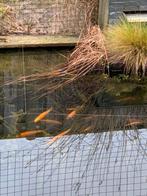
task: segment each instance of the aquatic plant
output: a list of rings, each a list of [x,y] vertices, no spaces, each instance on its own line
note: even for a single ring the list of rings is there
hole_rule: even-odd
[[[142,70],[142,75],[145,75],[145,71],[147,67],[147,27],[145,24],[141,23],[130,23],[125,19],[121,19],[119,23],[108,27],[107,31],[105,32],[106,38],[106,42],[109,55],[109,62],[111,63],[120,64],[118,63],[123,63],[125,67],[125,72],[138,75],[140,70],[141,72]]]

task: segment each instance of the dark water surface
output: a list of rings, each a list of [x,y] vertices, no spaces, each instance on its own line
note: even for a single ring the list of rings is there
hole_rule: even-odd
[[[25,49],[13,50],[1,50],[0,53],[0,133],[1,137],[15,137],[19,130],[23,130],[40,129],[46,127],[38,127],[32,122],[36,115],[42,112],[51,106],[53,102],[51,96],[44,96],[40,98],[41,95],[47,93],[47,90],[38,91],[43,86],[47,84],[43,83],[35,82],[26,83],[25,81],[17,82],[17,80],[23,76],[32,75],[30,74],[47,72],[51,70],[56,66],[61,63],[65,62],[66,58],[69,54],[70,48],[66,50],[62,47],[57,50],[53,49],[31,49],[23,50]]]

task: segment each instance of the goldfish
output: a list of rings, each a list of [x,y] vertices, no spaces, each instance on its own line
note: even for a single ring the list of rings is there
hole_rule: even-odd
[[[74,110],[68,114],[66,118],[66,119],[70,119],[75,117],[77,113],[76,110]]]
[[[143,125],[143,121],[142,120],[134,119],[130,119],[126,125],[124,126],[136,126]]]
[[[136,98],[132,96],[130,96],[128,97],[121,98],[117,101],[121,101],[119,102],[124,101],[124,102],[131,101],[136,101]]]
[[[31,137],[33,137],[39,134],[43,134],[47,133],[43,130],[29,130],[31,131],[27,130],[29,131],[25,131],[15,136],[18,138]]]
[[[76,109],[75,108],[67,108],[67,111],[71,111]]]
[[[64,131],[52,138],[52,140],[47,143],[50,144],[51,144],[65,135],[69,132],[70,132],[71,129],[66,129],[68,130]]]
[[[62,123],[60,121],[48,119],[44,119],[40,121],[45,122],[49,124],[53,124],[62,125]]]
[[[90,132],[93,128],[93,126],[89,126],[83,131],[86,132]]]
[[[35,123],[38,123],[39,122],[47,116],[49,112],[50,113],[52,110],[52,108],[48,109],[47,111],[43,112],[37,116],[34,120]]]

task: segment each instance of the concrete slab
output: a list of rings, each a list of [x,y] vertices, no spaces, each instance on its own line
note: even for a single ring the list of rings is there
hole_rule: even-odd
[[[78,37],[68,36],[53,36],[41,35],[37,36],[27,35],[10,35],[8,36],[0,36],[0,48],[18,48],[25,47],[23,48],[32,47],[47,47],[64,46],[74,46],[78,41]]]

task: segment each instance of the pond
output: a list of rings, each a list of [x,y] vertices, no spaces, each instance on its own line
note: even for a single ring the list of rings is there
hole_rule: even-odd
[[[65,62],[72,49],[73,48],[67,48],[61,47],[57,49],[43,49],[39,48],[33,49],[1,50],[0,55],[0,95],[0,132],[1,138],[15,138],[17,134],[26,130],[45,130],[47,136],[54,134],[62,129],[67,128],[68,124],[65,120],[65,116],[70,108],[74,108],[85,103],[83,114],[90,114],[96,111],[97,115],[106,114],[106,117],[108,113],[112,115],[118,115],[122,114],[127,115],[131,112],[133,116],[146,115],[147,93],[147,79],[140,80],[140,78],[134,78],[132,79],[122,75],[118,77],[109,78],[104,74],[101,76],[97,76],[97,72],[87,76],[86,80],[82,81],[78,80],[78,82],[65,88],[60,89],[51,94],[48,93],[48,89],[51,83],[48,78],[41,80],[32,80],[28,82],[22,77],[35,74],[47,73],[52,70],[57,66]],[[60,121],[56,126],[51,125],[46,121],[37,124],[33,121],[38,114],[45,111],[50,107],[54,107],[54,110],[47,116],[53,120]],[[102,126],[103,122],[102,118],[99,125],[104,130],[108,130],[108,127]],[[146,126],[146,118],[144,117],[143,122],[145,128]],[[122,124],[118,128],[118,129],[122,129]],[[123,107],[128,105],[128,109]],[[90,95],[94,93],[94,97]],[[118,120],[117,124],[121,124]],[[108,122],[113,120],[109,119]]]
[[[49,80],[35,80],[27,82],[23,77],[28,75],[47,72],[51,70],[59,64],[64,63],[72,48],[61,48],[55,49],[35,49],[1,50],[0,55],[0,124],[0,195],[5,196],[51,196],[77,196],[92,196],[96,195],[105,196],[143,196],[147,195],[147,182],[146,141],[147,137],[146,133],[147,121],[147,88],[145,79],[136,78],[132,80],[121,75],[120,77],[107,78],[105,74],[101,76],[95,77],[89,75],[86,82],[80,81],[76,84],[61,89],[51,94],[48,93]],[[67,120],[67,109],[72,109],[82,104],[86,98],[84,110],[73,119]],[[42,131],[41,137],[30,137],[19,139],[15,138],[24,132],[33,130]],[[35,123],[34,120],[39,114],[47,110],[53,106],[53,111],[47,115],[46,121]],[[72,129],[70,133],[54,142],[50,142],[53,136],[68,128]],[[88,94],[96,91],[91,85],[93,80],[96,81],[96,86],[100,84],[100,87],[94,95],[87,101]],[[52,124],[47,120],[53,120],[61,123]]]

